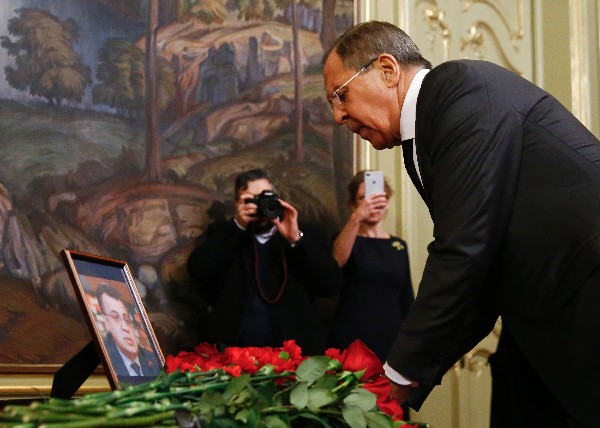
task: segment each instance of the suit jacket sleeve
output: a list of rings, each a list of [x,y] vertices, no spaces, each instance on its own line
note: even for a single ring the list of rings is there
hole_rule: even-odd
[[[518,173],[522,136],[523,113],[514,108],[506,95],[508,88],[501,88],[467,61],[444,63],[430,72],[424,81],[417,103],[416,140],[422,177],[431,202],[430,210],[434,224],[434,239],[428,247],[429,253],[419,290],[402,329],[388,357],[388,364],[401,374],[420,383],[407,400],[417,410],[431,390],[454,363],[480,341],[492,328],[499,313],[493,302],[494,259],[498,254],[511,213]]]
[[[191,277],[198,282],[201,291],[205,296],[209,302],[213,302],[216,294],[218,285],[222,283],[222,275],[230,268],[232,258],[239,256],[241,248],[248,244],[252,238],[249,231],[245,231],[239,228],[233,220],[214,223],[209,225],[198,246],[192,253],[188,260],[188,271]]]

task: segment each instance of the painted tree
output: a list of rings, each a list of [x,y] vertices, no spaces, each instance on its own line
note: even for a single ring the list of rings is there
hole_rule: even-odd
[[[146,110],[146,141],[147,145],[146,158],[146,179],[153,181],[159,181],[161,170],[161,150],[158,113],[157,80],[157,41],[159,5],[158,0],[148,0],[148,16],[145,45],[145,70],[146,74],[145,78]]]
[[[116,109],[119,114],[133,118],[141,116],[145,108],[145,57],[144,52],[131,42],[117,38],[108,38],[98,52],[98,64],[95,77],[101,82],[92,87],[92,101],[97,104],[104,104]],[[158,64],[157,97],[159,111],[164,111],[173,99],[176,90],[175,83],[176,78],[173,70],[169,63],[163,58],[158,58]]]
[[[78,39],[79,31],[77,23],[71,18],[61,21],[55,16],[45,11],[35,8],[23,8],[16,10],[19,16],[10,19],[8,23],[8,31],[16,40],[12,40],[7,36],[1,36],[0,45],[8,51],[9,56],[14,57],[16,66],[5,66],[6,81],[16,89],[29,92],[32,96],[40,96],[46,98],[51,106],[60,106],[63,100],[81,101],[86,87],[91,84],[91,73],[89,67],[83,64],[73,48]]]
[[[186,14],[198,18],[206,24],[219,23],[223,22],[227,15],[227,0],[183,0],[182,3],[181,14]]]
[[[291,10],[292,43],[294,88],[295,110],[295,134],[296,138],[295,153],[295,159],[302,162],[304,158],[303,145],[303,103],[302,80],[302,68],[300,51],[299,32],[299,24],[297,14],[297,9],[296,0],[237,0],[236,3],[240,13],[238,17],[248,20],[256,19],[267,20],[273,19],[274,15],[276,9],[282,10],[289,6]],[[318,0],[303,0],[303,4],[308,5],[316,4]]]
[[[145,76],[144,53],[136,45],[122,39],[108,38],[99,50],[96,76],[100,83],[95,85],[92,90],[92,99],[94,103],[107,105],[116,109],[120,114],[135,118],[144,108],[145,93],[144,82]]]
[[[297,161],[302,162],[304,158],[303,147],[303,102],[302,79],[302,68],[300,52],[298,28],[298,18],[296,4],[296,0],[289,0],[290,2],[292,15],[292,32],[293,36],[292,41],[293,45],[294,65],[294,77],[295,99],[296,125],[296,147],[295,156]]]
[[[338,204],[338,218],[342,219],[347,217],[348,214],[346,202],[346,194],[345,190],[348,180],[352,176],[353,166],[353,152],[348,147],[349,142],[353,139],[352,133],[345,127],[339,127],[332,119],[331,123],[333,136],[332,147],[332,168],[336,190],[336,197]],[[325,52],[331,48],[338,34],[336,34],[335,22],[336,0],[322,0],[322,22],[320,34],[320,41],[324,51]],[[343,4],[346,0],[340,0],[342,7],[347,6]]]
[[[322,22],[320,34],[320,42],[325,52],[328,48],[332,46],[335,39],[335,28],[334,24],[335,14],[335,8],[336,0],[322,0]]]

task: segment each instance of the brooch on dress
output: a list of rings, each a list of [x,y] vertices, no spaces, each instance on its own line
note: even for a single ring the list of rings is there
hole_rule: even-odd
[[[404,245],[399,241],[393,241],[392,244],[393,247],[399,251],[401,251],[405,249]]]

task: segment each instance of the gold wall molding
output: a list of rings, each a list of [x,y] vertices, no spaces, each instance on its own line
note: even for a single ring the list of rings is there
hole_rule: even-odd
[[[503,47],[494,29],[486,22],[482,21],[478,21],[469,29],[469,34],[461,39],[461,43],[460,50],[463,51],[468,47],[478,54],[478,58],[483,59],[486,50],[485,37],[485,33],[489,34],[490,37],[493,44],[496,48],[501,60],[501,64],[510,70],[522,76],[523,72],[516,67]]]
[[[505,25],[510,34],[510,40],[512,45],[518,50],[518,42],[523,39],[525,32],[523,21],[523,0],[516,0],[516,29],[513,30],[509,21],[508,15],[501,4],[494,0],[464,0],[463,5],[463,10],[468,11],[474,4],[478,3],[485,4],[495,11],[501,20]]]
[[[600,136],[600,109],[599,105],[600,91],[600,79],[598,71],[600,67],[600,34],[598,28],[600,12],[597,0],[569,0],[570,55],[571,71],[571,107],[574,115],[597,136]]]
[[[443,60],[446,61],[450,59],[450,44],[451,32],[449,26],[445,21],[446,13],[440,9],[436,0],[420,0],[414,5],[417,10],[424,2],[426,5],[423,11],[424,16],[430,30],[429,37],[430,46],[434,46],[436,42],[435,33],[439,30],[442,38],[443,52]]]
[[[497,63],[531,80],[533,72],[530,13],[532,0],[513,0],[501,2],[497,0],[416,0],[412,11],[414,15],[410,21],[417,21],[416,25],[409,27],[417,30],[409,33],[421,48],[425,57],[431,60],[434,65],[451,59],[466,58],[482,59]]]

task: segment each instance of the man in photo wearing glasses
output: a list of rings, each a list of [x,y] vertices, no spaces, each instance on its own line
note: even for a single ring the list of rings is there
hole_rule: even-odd
[[[136,336],[134,323],[119,291],[105,283],[101,283],[97,290],[97,299],[109,330],[104,339],[104,343],[117,376],[157,376],[160,371],[160,365],[153,353],[140,346]]]

